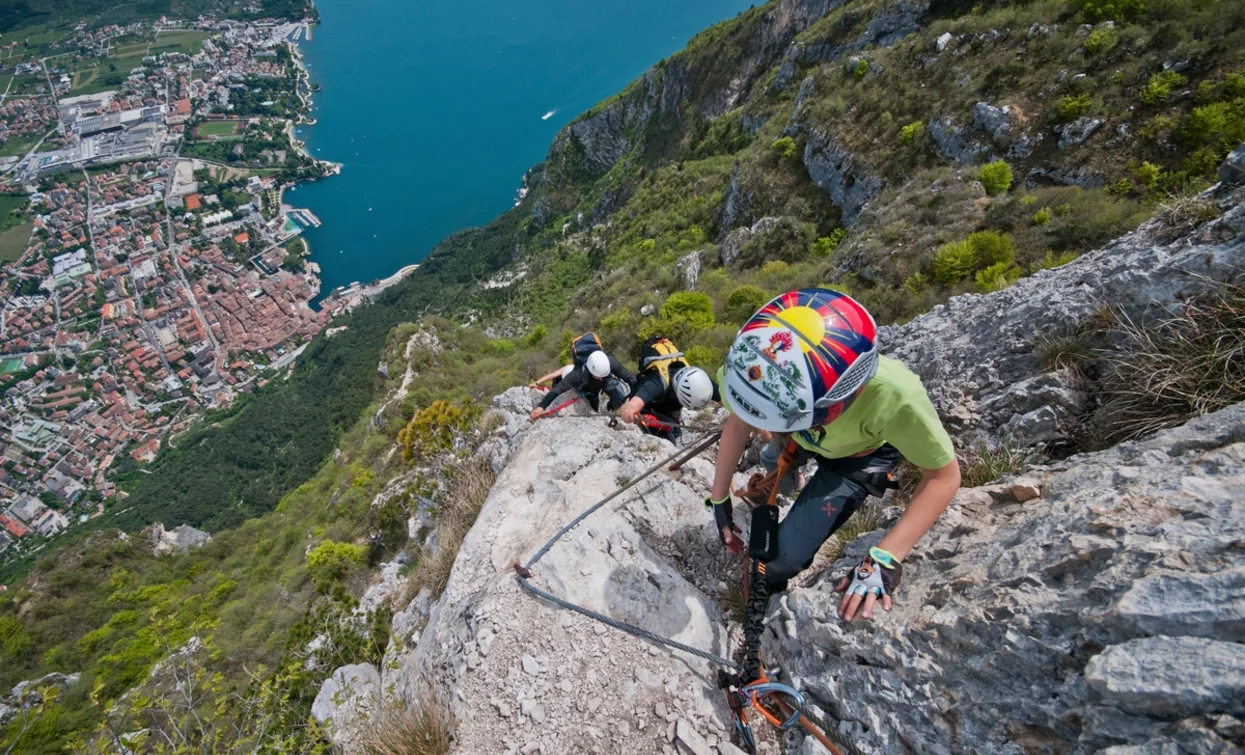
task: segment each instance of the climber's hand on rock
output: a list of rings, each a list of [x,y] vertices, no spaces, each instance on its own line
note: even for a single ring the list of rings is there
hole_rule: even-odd
[[[544,415],[545,410],[539,407],[533,409],[528,418],[532,421],[536,421]]]
[[[721,528],[722,542],[732,554],[737,555],[741,554],[745,548],[745,544],[742,538],[742,532],[738,526],[733,525]]]
[[[705,500],[705,506],[712,511],[716,527],[718,529],[721,540],[731,553],[737,555],[743,552],[745,546],[740,528],[736,526],[733,520],[733,507],[729,494],[723,500],[715,501],[710,497]]]
[[[874,608],[880,598],[883,609],[889,612],[892,608],[892,596],[899,584],[902,573],[902,564],[886,551],[874,547],[868,556],[841,579],[836,589],[844,594],[839,607],[839,616],[850,623],[858,614],[866,620],[872,617]]]

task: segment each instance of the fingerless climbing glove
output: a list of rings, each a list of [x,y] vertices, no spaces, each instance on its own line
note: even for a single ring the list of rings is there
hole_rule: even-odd
[[[728,527],[734,530],[735,527],[733,519],[732,502],[729,493],[724,499],[717,501],[708,496],[705,500],[705,506],[712,510],[715,520],[717,530],[721,539],[725,544],[725,538],[722,534],[723,528]]]
[[[899,585],[902,574],[902,565],[890,552],[874,546],[869,550],[869,555],[853,568],[851,575],[851,581],[846,591],[846,595],[893,595]]]

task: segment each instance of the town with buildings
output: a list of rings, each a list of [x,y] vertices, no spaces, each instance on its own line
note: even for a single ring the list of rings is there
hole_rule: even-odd
[[[72,30],[32,55],[30,41],[0,39],[0,80],[9,79],[0,100],[0,450],[0,559],[36,549],[46,539],[100,514],[124,498],[114,479],[142,468],[208,409],[221,408],[282,374],[310,338],[324,328],[333,311],[313,307],[320,285],[300,232],[320,222],[311,212],[283,204],[283,188],[336,169],[307,155],[294,134],[309,108],[309,89],[296,44],[311,28],[298,22],[170,21],[153,23]]]

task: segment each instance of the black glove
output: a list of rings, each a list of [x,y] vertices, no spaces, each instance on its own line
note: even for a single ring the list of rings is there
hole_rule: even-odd
[[[864,596],[873,594],[879,597],[886,595],[893,595],[899,586],[902,574],[902,564],[887,551],[875,547],[870,549],[869,556],[856,565],[848,576],[850,580],[845,594],[849,596],[858,594]]]
[[[722,534],[722,529],[728,527],[734,532],[739,532],[734,523],[733,519],[732,502],[729,493],[723,501],[713,501],[711,497],[705,498],[705,506],[712,510],[715,519],[716,529],[722,542],[725,543],[725,538]]]

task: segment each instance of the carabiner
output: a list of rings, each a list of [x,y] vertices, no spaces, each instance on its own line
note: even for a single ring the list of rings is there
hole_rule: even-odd
[[[766,681],[754,683],[745,687],[742,691],[748,695],[752,706],[760,712],[777,727],[783,729],[790,729],[798,724],[801,714],[797,707],[804,705],[804,698],[802,694],[790,686],[775,682]],[[796,708],[789,719],[781,724],[762,707],[758,698],[766,694],[785,694],[796,701]]]

